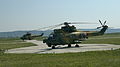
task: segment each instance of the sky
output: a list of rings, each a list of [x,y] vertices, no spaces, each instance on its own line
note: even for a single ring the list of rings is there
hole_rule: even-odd
[[[99,24],[97,24],[89,25],[91,24],[83,25],[77,25],[77,28],[95,28],[100,25],[99,23],[98,20],[101,20],[103,23],[106,19],[108,27],[120,28],[120,0],[0,0],[0,32],[14,31],[21,30],[33,30],[38,29],[44,27],[50,26],[62,23],[66,21],[69,22],[90,22],[97,23]]]

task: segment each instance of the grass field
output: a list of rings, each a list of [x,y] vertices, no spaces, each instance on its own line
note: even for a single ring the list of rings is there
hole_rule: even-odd
[[[120,33],[115,33],[111,34],[106,34],[102,36],[97,36],[88,38],[88,40],[81,42],[84,44],[89,44],[87,43],[92,44],[113,44],[120,45]]]
[[[113,51],[95,51],[91,52],[75,53],[55,54],[8,54],[0,55],[0,67],[119,67],[120,65],[120,50],[115,50]]]
[[[106,51],[96,51],[77,53],[70,53],[54,54],[0,54],[0,67],[120,67],[120,49],[116,50]],[[102,36],[98,36],[89,38],[88,40],[83,42],[84,43],[101,43],[116,44],[120,44],[120,37],[119,39],[120,35],[120,34],[117,33],[113,34],[106,34]],[[17,38],[18,39],[14,38],[16,39],[12,38],[14,39],[0,39],[0,48],[8,49],[13,48],[27,46],[31,46],[35,44],[31,44],[31,45],[28,43],[23,42]],[[41,40],[40,38],[39,40]],[[2,44],[3,43],[5,44]]]
[[[35,44],[29,43],[24,42],[18,38],[1,38],[0,41],[0,49],[9,49],[22,47],[35,46]]]

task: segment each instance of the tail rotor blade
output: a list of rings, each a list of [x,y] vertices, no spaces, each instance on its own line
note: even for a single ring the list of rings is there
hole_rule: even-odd
[[[100,19],[99,21],[101,25],[103,25]]]
[[[100,29],[102,27],[97,27],[97,29]]]
[[[104,23],[105,26],[106,22],[106,20]]]

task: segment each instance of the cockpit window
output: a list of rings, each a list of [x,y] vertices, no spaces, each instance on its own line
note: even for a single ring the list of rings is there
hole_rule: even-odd
[[[50,34],[49,37],[53,37],[53,34]]]

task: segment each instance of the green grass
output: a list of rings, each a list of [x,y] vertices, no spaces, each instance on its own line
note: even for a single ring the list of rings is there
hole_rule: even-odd
[[[113,44],[120,45],[120,38],[111,38],[107,39],[88,39],[87,41],[83,41],[82,44]]]
[[[38,40],[41,41],[46,38],[48,37],[44,36],[42,37],[38,37],[34,38],[34,40]]]
[[[87,43],[92,44],[113,44],[120,45],[120,33],[115,33],[111,34],[106,34],[102,36],[97,36],[88,38],[88,40],[82,42],[82,44],[89,44]]]
[[[0,49],[9,49],[22,47],[35,46],[35,44],[24,42],[18,38],[1,38],[0,41]]]
[[[91,52],[75,53],[55,54],[8,54],[0,55],[0,67],[119,67],[120,65],[120,50],[115,50],[113,51],[95,51]]]

